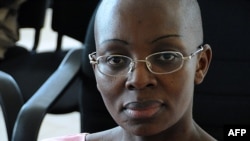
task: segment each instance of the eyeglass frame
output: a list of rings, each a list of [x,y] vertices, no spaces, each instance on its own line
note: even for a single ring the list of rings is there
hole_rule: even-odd
[[[204,49],[203,45],[200,45],[196,51],[192,53],[188,56],[184,56],[181,52],[175,51],[165,51],[153,53],[149,55],[143,60],[135,60],[130,57],[123,55],[113,55],[116,56],[120,56],[124,57],[129,58],[131,62],[130,62],[129,66],[130,68],[128,72],[127,73],[133,72],[132,71],[135,67],[136,62],[145,62],[148,70],[152,73],[155,74],[169,74],[175,72],[179,70],[183,67],[184,61],[192,59],[193,57],[204,50]],[[183,60],[181,64],[178,68],[174,70],[169,72],[159,73],[152,71],[150,67],[151,63],[147,59],[152,56],[158,53],[162,53],[163,52],[171,52],[176,53],[180,55],[182,60]],[[88,55],[90,62],[90,64],[94,65],[97,64],[98,66],[98,61],[101,57],[105,57],[105,55],[102,56],[98,56],[95,60],[93,56],[97,55],[96,54],[96,52],[93,52]],[[98,67],[98,71],[103,74],[105,75],[112,76],[123,76],[126,74],[122,75],[114,75],[103,73]],[[109,56],[114,56],[112,55],[106,55]]]

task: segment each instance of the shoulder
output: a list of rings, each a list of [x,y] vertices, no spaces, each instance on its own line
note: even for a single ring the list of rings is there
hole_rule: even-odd
[[[78,134],[72,135],[64,136],[52,138],[49,138],[41,141],[85,141],[85,139],[88,134],[89,133],[80,133],[82,134]]]
[[[198,133],[197,137],[198,136],[197,140],[200,141],[218,141],[216,139],[209,134],[204,130],[198,126],[197,132],[198,130],[197,135]]]
[[[121,131],[120,127],[117,127],[107,130],[99,132],[93,133],[90,134],[86,137],[87,141],[101,141],[105,140],[110,141],[117,141],[121,139],[121,134],[120,130]]]

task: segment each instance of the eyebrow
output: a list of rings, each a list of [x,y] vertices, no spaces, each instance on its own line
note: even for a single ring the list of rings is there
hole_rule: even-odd
[[[167,38],[178,37],[183,37],[181,35],[175,34],[169,34],[171,35],[167,35],[161,36],[157,38],[150,42],[153,43],[154,43],[160,40]]]
[[[101,44],[109,42],[116,42],[128,45],[129,43],[123,40],[119,39],[108,39],[103,41],[102,40]]]
[[[153,43],[154,43],[160,40],[167,38],[178,37],[183,37],[181,35],[175,34],[169,34],[171,35],[167,35],[161,36],[157,38],[150,42]],[[109,42],[116,42],[128,45],[129,43],[126,41],[119,39],[108,39],[103,41],[102,40],[101,44]]]

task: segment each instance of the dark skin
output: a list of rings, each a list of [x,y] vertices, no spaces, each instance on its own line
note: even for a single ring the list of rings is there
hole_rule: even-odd
[[[200,84],[203,80],[208,70],[212,55],[211,49],[209,45],[204,45],[204,50],[190,60],[185,61],[181,69],[171,74],[153,74],[147,68],[144,62],[137,63],[134,70],[125,76],[108,76],[103,74],[98,71],[94,64],[93,67],[95,73],[98,89],[100,92],[107,108],[110,113],[119,126],[109,130],[97,133],[87,135],[87,141],[211,141],[215,140],[197,125],[192,117],[192,107],[194,86]],[[104,0],[99,9],[96,17],[95,32],[96,46],[97,56],[116,54],[125,55],[137,60],[142,60],[149,55],[156,52],[165,51],[178,51],[187,56],[196,51],[198,46],[202,43],[202,29],[199,12],[199,8],[195,0],[189,0],[156,0],[145,0],[141,1],[137,0]],[[133,109],[140,104],[148,105],[143,110]]]

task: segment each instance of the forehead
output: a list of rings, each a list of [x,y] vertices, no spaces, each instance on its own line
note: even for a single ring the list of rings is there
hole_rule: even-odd
[[[101,5],[99,9],[96,17],[95,28],[95,36],[97,44],[110,39],[121,39],[129,42],[133,42],[134,40],[139,41],[138,39],[139,37],[146,42],[148,39],[148,41],[163,35],[174,34],[183,35],[188,33],[188,24],[184,14],[183,5],[177,0],[142,0],[104,0]]]

